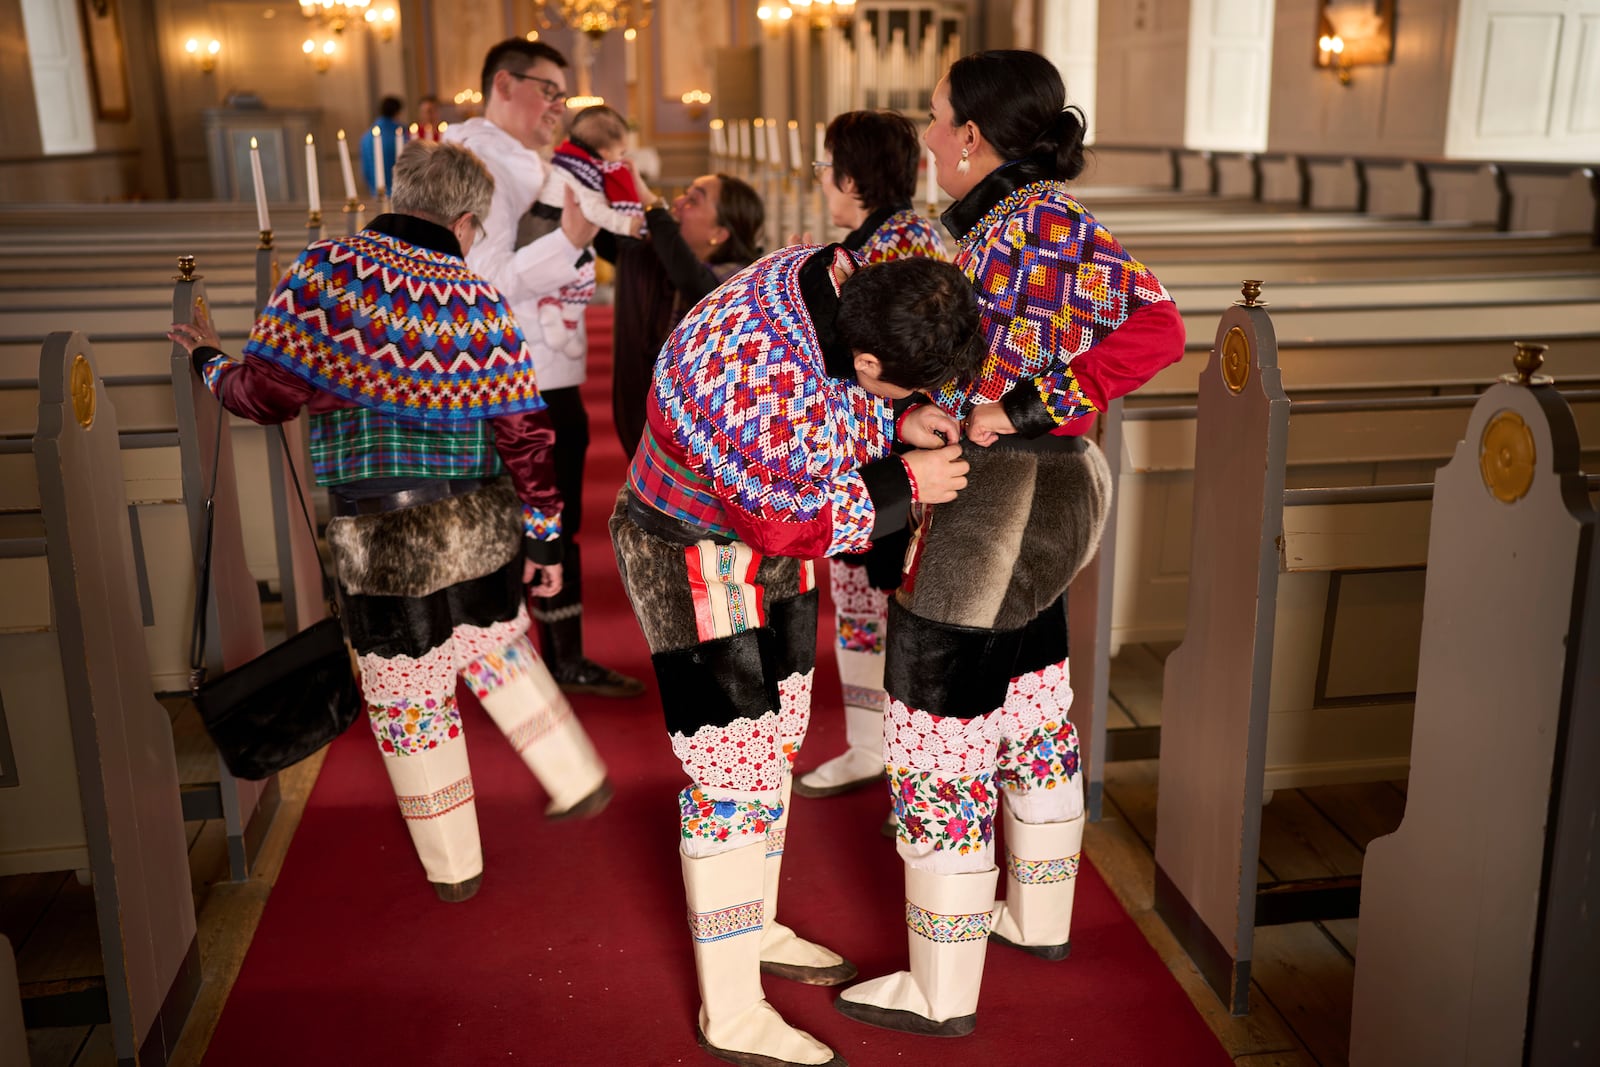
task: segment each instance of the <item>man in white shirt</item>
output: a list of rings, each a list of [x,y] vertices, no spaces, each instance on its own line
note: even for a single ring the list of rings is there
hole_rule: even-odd
[[[635,696],[644,691],[641,682],[596,664],[583,655],[581,561],[576,536],[581,528],[584,461],[589,441],[588,417],[578,391],[586,376],[586,331],[581,317],[575,324],[562,319],[560,294],[564,287],[593,283],[593,254],[587,247],[598,231],[568,193],[560,228],[528,241],[530,215],[549,169],[538,150],[548,148],[561,134],[566,102],[566,57],[546,44],[513,37],[490,48],[481,71],[485,115],[448,128],[443,139],[463,144],[481,158],[494,177],[494,197],[481,236],[468,256],[468,265],[493,283],[512,308],[533,354],[538,383],[556,429],[556,479],[563,501],[564,587],[561,593],[538,603],[533,611],[550,671],[564,690],[607,696]]]

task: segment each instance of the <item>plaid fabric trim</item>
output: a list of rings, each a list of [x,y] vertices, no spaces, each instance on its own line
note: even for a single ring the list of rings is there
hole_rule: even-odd
[[[1044,860],[1025,860],[1012,855],[1007,858],[1009,874],[1017,883],[1029,885],[1061,883],[1074,879],[1078,876],[1081,852],[1068,857]]]
[[[640,500],[667,515],[722,536],[734,538],[735,534],[722,503],[712,492],[712,484],[668,455],[647,426],[627,477],[628,486]]]
[[[758,900],[719,910],[703,913],[688,911],[688,921],[693,939],[699,943],[710,943],[751,932],[759,932],[763,925],[763,900]]]
[[[397,799],[403,817],[409,820],[426,820],[439,817],[472,801],[475,795],[472,779],[470,775],[430,794],[416,795],[398,795]]]
[[[455,479],[499,476],[503,469],[487,422],[477,420],[446,426],[403,422],[367,408],[356,407],[312,415],[311,451],[317,483],[331,485],[376,478],[407,477]]]
[[[937,943],[956,943],[985,940],[990,932],[991,912],[963,915],[944,915],[929,911],[907,901],[905,910],[907,926],[911,933]]]

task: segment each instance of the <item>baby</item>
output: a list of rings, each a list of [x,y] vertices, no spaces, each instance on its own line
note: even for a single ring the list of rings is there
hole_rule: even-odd
[[[627,149],[627,126],[622,114],[604,104],[580,110],[571,121],[568,138],[555,149],[549,172],[533,214],[559,222],[566,188],[571,188],[587,220],[619,236],[638,237],[643,227],[644,214],[632,172],[623,159]]]

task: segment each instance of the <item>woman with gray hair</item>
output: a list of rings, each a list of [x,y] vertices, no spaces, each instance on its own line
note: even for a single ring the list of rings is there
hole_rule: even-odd
[[[263,424],[282,423],[309,407],[315,478],[329,488],[334,517],[326,530],[342,601],[341,620],[357,655],[368,716],[404,818],[429,880],[443,901],[465,901],[480,885],[483,865],[466,744],[455,697],[457,677],[463,678],[550,794],[549,818],[595,815],[612,795],[604,766],[527,636],[529,621],[523,586],[546,598],[561,589],[561,503],[553,478],[553,433],[523,336],[498,292],[464,263],[492,197],[493,181],[480,159],[461,146],[413,140],[395,164],[392,213],[379,216],[358,234],[314,242],[277,285],[238,362],[225,355],[210,320],[174,325],[168,336],[191,352],[197,373],[230,412]]]

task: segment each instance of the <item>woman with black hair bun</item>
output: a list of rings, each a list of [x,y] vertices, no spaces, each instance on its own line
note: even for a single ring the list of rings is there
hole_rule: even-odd
[[[935,89],[925,143],[934,155],[940,186],[956,200],[942,219],[959,244],[955,262],[975,285],[987,352],[978,375],[948,382],[932,393],[932,403],[965,422],[969,485],[953,503],[926,510],[913,538],[902,586],[889,606],[884,747],[905,870],[911,969],[846,988],[835,1003],[844,1015],[890,1029],[952,1037],[972,1032],[987,943],[991,939],[1053,961],[1067,956],[1085,809],[1067,659],[1066,586],[1099,544],[1112,484],[1105,458],[1085,435],[1099,412],[1183,355],[1184,330],[1180,315],[1161,283],[1073,198],[1066,184],[1084,171],[1084,123],[1052,63],[1031,51],[1002,50],[974,54],[957,61]],[[1008,891],[996,908],[995,817],[1003,797]]]
[[[851,230],[840,243],[870,264],[917,255],[946,262],[949,258],[936,226],[912,207],[922,153],[915,126],[899,112],[860,110],[839,114],[828,124],[823,142],[829,159],[815,163],[832,225]],[[846,750],[794,780],[794,792],[809,798],[839,795],[874,783],[883,777],[884,650],[887,600],[900,583],[901,568],[909,542],[909,527],[876,540],[867,552],[835,556],[829,563],[831,597],[835,608],[836,644],[846,727]]]

